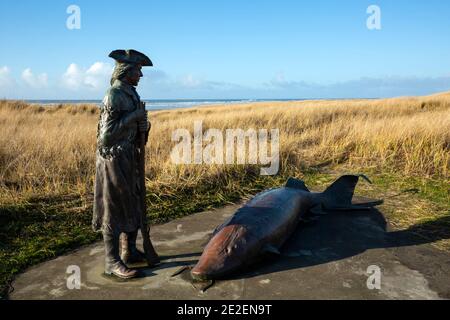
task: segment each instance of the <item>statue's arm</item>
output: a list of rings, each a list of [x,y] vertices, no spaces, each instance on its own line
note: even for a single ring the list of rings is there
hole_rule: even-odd
[[[144,111],[138,110],[129,112],[127,106],[124,104],[128,103],[121,93],[116,91],[110,91],[107,95],[103,101],[103,107],[105,112],[107,113],[106,122],[104,126],[104,137],[105,141],[110,140],[114,141],[116,137],[121,136],[124,132],[129,130],[132,126],[136,126],[138,121],[142,119],[145,115]]]

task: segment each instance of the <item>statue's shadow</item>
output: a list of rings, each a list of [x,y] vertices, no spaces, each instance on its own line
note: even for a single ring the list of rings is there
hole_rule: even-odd
[[[281,251],[281,256],[267,258],[250,267],[245,271],[231,277],[228,279],[241,279],[293,269],[298,269],[318,265],[340,260],[358,255],[370,249],[381,248],[392,248],[424,244],[450,238],[450,230],[446,230],[442,225],[450,225],[450,216],[446,216],[434,221],[415,225],[406,230],[388,232],[387,223],[381,212],[374,208],[368,211],[352,212],[331,212],[310,223],[301,223],[293,235],[285,244]]]

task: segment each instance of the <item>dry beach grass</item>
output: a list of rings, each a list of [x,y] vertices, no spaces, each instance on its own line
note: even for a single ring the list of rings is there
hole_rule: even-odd
[[[237,200],[264,188],[280,184],[289,175],[301,177],[318,190],[342,172],[365,172],[374,178],[374,186],[361,186],[361,193],[375,197],[394,195],[407,189],[419,189],[417,193],[388,198],[382,209],[396,228],[406,228],[423,221],[439,221],[435,232],[442,232],[442,247],[448,249],[449,212],[450,122],[450,93],[423,97],[411,97],[377,100],[361,100],[266,102],[150,112],[152,127],[147,153],[147,178],[149,215],[155,222]],[[89,229],[92,188],[95,168],[95,149],[98,112],[96,105],[78,105],[44,107],[13,101],[0,101],[0,216],[1,228],[0,255],[3,265],[2,281],[29,265],[96,239]],[[193,131],[193,122],[203,120],[203,129],[214,128],[222,130],[235,128],[280,129],[280,174],[276,177],[260,177],[254,166],[222,165],[174,165],[170,159],[170,152],[175,143],[170,140],[173,130],[183,128]]]
[[[203,120],[203,129],[252,128],[280,128],[280,153],[283,170],[299,170],[304,167],[328,164],[345,164],[357,170],[371,168],[379,170],[390,170],[408,176],[448,178],[450,157],[450,93],[428,97],[373,100],[279,102],[269,102],[227,106],[219,106],[154,112],[149,115],[153,125],[148,150],[148,171],[151,183],[155,188],[160,184],[194,184],[219,175],[229,174],[233,169],[229,166],[175,166],[170,160],[170,152],[175,143],[170,140],[174,129],[186,128],[192,131],[194,120]],[[82,105],[52,107],[30,106],[20,102],[1,101],[0,106],[0,183],[3,195],[19,196],[25,194],[46,193],[57,194],[69,192],[91,193],[94,170],[96,128],[98,116],[96,106]]]

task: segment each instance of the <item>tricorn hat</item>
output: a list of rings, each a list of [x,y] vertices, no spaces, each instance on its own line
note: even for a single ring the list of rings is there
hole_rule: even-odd
[[[132,64],[143,66],[153,66],[153,64],[149,57],[148,57],[144,54],[135,50],[129,49],[131,50],[115,50],[110,53],[109,56],[110,57],[114,59],[119,63],[123,63]]]

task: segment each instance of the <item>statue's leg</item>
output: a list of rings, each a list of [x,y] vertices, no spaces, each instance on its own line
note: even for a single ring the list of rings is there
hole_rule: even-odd
[[[110,232],[105,231],[103,233],[105,248],[105,274],[117,277],[123,279],[128,279],[136,277],[139,271],[128,268],[121,260],[119,255],[120,235]]]
[[[136,242],[138,231],[133,232],[122,233],[121,244],[121,257],[122,261],[126,264],[145,262],[145,257],[144,253],[137,249]]]

